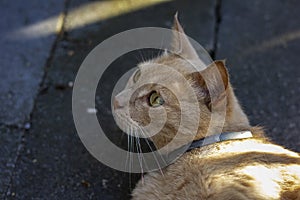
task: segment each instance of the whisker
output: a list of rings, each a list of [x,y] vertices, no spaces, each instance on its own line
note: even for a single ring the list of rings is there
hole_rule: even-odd
[[[120,146],[121,145],[124,138],[125,133],[122,131],[121,136],[119,142]]]
[[[130,148],[129,153],[130,157],[129,166],[129,173],[131,174],[132,165],[132,151],[133,139],[132,134],[130,137]],[[131,187],[131,175],[130,176],[130,181],[129,179],[130,183],[130,189]],[[130,124],[130,126],[130,130],[129,130],[131,134],[131,126]]]
[[[158,165],[160,172],[164,177],[164,175],[162,169],[156,156],[155,153],[153,153],[153,155],[157,165]],[[142,135],[145,137],[147,136],[142,128],[143,127],[138,126],[138,127],[140,130]],[[149,147],[152,153],[153,152],[154,152],[151,146],[148,140],[146,138],[146,142]],[[164,159],[160,152],[158,152],[162,160],[164,160]]]
[[[140,165],[142,175],[144,173],[143,170],[142,160],[141,155],[142,155],[142,151],[140,147],[139,138],[137,136],[136,129],[133,129],[133,132],[136,139],[136,144],[135,142],[138,158],[139,163]]]
[[[129,134],[125,133],[127,134],[127,147],[126,156],[125,169],[127,168],[129,156],[128,150],[130,145],[129,140],[130,142],[129,138]],[[129,128],[127,126],[127,132]]]
[[[143,55],[141,50],[138,50],[138,52],[141,58],[142,62],[145,62],[147,60],[143,57],[145,56]]]
[[[137,139],[139,150],[140,154],[139,152],[140,157],[141,169],[142,176],[141,174],[142,184],[144,184],[144,172],[142,164],[143,160],[146,164],[146,162],[143,156],[142,151],[141,144],[140,143],[140,139],[139,138]],[[137,132],[137,129],[135,129],[135,132]]]
[[[137,133],[140,132],[145,138],[147,137],[146,131],[140,126],[136,124],[135,124],[131,121],[126,116],[121,113],[117,113],[116,115],[119,121],[122,125],[126,127],[127,137],[127,143],[128,151],[126,161],[126,167],[128,164],[128,169],[129,173],[132,173],[133,161],[133,152],[135,147],[138,155],[138,160],[141,168],[142,174],[144,173],[144,169],[143,162],[144,161],[146,167],[147,167],[147,163],[142,154],[142,150],[140,140]],[[164,176],[164,174],[156,153],[153,153],[153,156],[157,165],[162,176]],[[151,152],[154,152],[154,150],[147,139],[146,139],[146,143],[149,148],[150,148]],[[160,152],[158,152],[161,159],[161,160],[165,162],[164,158]],[[131,175],[129,180],[130,188],[131,186]],[[129,159],[129,164],[128,162]]]

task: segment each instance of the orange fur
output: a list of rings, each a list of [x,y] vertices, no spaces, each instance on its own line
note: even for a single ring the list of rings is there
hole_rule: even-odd
[[[193,112],[191,99],[181,87],[184,82],[172,79],[173,71],[166,73],[164,67],[156,68],[161,65],[169,66],[184,75],[195,91],[201,113],[197,133],[194,139],[200,139],[208,135],[216,134],[221,132],[250,130],[255,137],[247,139],[225,141],[198,148],[184,154],[172,164],[163,170],[163,175],[159,172],[152,172],[145,175],[143,182],[138,183],[132,194],[133,198],[137,200],[176,199],[190,199],[241,200],[255,199],[259,200],[300,199],[300,158],[299,154],[285,149],[278,145],[274,144],[264,136],[264,131],[259,127],[250,126],[248,119],[240,106],[229,81],[229,76],[223,61],[216,61],[201,72],[193,71],[192,64],[200,63],[193,48],[186,37],[175,35],[173,45],[178,55],[172,54],[166,54],[151,61],[138,65],[141,73],[140,82],[142,83],[147,80],[154,82],[160,79],[166,79],[168,84],[182,96],[184,105]],[[180,119],[180,104],[174,95],[164,87],[149,84],[140,88],[131,78],[122,94],[116,97],[119,103],[126,102],[131,98],[128,104],[114,111],[120,115],[125,116],[132,125],[144,127],[151,122],[148,114],[149,108],[146,96],[152,90],[158,91],[164,98],[166,102],[163,106],[166,111],[167,119],[164,126],[157,135],[150,137],[158,149],[168,144],[178,131]],[[175,30],[184,33],[176,17],[175,19]],[[224,118],[224,121],[210,121],[213,114]],[[119,119],[118,124],[125,132],[129,123],[124,123]],[[189,123],[195,123],[195,119],[186,114]],[[133,89],[137,91],[131,96],[125,93]],[[226,107],[226,114],[222,116],[222,105]],[[184,131],[189,131],[190,124],[186,124]],[[209,129],[209,123],[213,124]],[[175,145],[173,149],[179,147]]]

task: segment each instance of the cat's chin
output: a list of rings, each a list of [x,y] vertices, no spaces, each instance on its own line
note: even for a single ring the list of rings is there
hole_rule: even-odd
[[[124,122],[128,119],[125,119],[125,118],[121,116],[121,114],[115,111],[113,111],[113,117],[117,125],[123,132],[127,133],[125,124],[127,122]]]
[[[125,115],[120,112],[113,110],[113,116],[116,123],[120,129],[124,132],[128,134],[136,137],[140,137],[139,129],[137,125],[131,121],[130,117],[129,117]]]

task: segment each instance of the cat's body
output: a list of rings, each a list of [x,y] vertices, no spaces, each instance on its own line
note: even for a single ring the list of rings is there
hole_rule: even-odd
[[[151,61],[139,65],[139,70],[132,76],[123,92],[116,96],[114,104],[114,109],[118,124],[124,131],[128,131],[128,123],[132,131],[137,132],[142,131],[151,121],[148,114],[149,110],[153,112],[152,116],[159,121],[161,117],[160,111],[164,109],[167,114],[167,119],[163,127],[158,134],[150,137],[157,148],[161,148],[170,143],[176,134],[181,134],[181,141],[188,137],[187,132],[196,132],[194,140],[198,140],[208,136],[225,132],[251,131],[253,138],[228,140],[196,148],[189,152],[184,153],[180,158],[160,172],[151,172],[145,175],[143,180],[138,183],[132,194],[133,199],[143,199],[147,200],[162,199],[194,199],[239,200],[254,199],[275,200],[279,199],[300,200],[300,158],[299,154],[285,149],[266,138],[261,128],[250,126],[247,117],[241,108],[235,96],[229,80],[229,76],[223,61],[216,61],[199,73],[190,70],[193,64],[201,64],[195,51],[185,36],[175,34],[173,47],[179,49],[178,54],[163,55]],[[172,78],[173,74],[172,70],[166,74],[163,70],[168,70],[160,65],[168,66],[183,74],[192,87],[195,94],[200,111],[198,123],[194,117],[195,111],[189,92],[181,87],[184,83],[177,79]],[[154,82],[165,79],[169,89],[174,90],[183,100],[179,103],[174,94],[163,87],[154,84],[142,85],[147,81]],[[183,35],[184,33],[176,17],[174,29]],[[181,118],[187,118],[187,122],[180,133],[179,128]],[[180,105],[184,105],[190,112],[190,114],[181,114]],[[175,142],[169,149],[173,150],[181,146]],[[198,128],[193,131],[189,129],[196,121]]]
[[[163,170],[163,175],[159,172],[153,172],[146,175],[143,181],[140,181],[133,192],[133,199],[143,199],[148,200],[165,199],[218,200],[273,200],[278,199],[285,200],[300,199],[300,158],[298,154],[287,150],[277,145],[268,142],[264,139],[252,138],[254,139],[247,139],[217,143],[187,152],[174,163]]]

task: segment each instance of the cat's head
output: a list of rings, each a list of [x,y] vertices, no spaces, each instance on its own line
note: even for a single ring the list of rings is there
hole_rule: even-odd
[[[188,135],[193,135],[193,139],[199,139],[212,134],[218,133],[234,123],[241,124],[248,126],[248,122],[247,118],[240,108],[232,91],[229,81],[229,76],[224,61],[216,61],[207,66],[201,71],[195,71],[195,65],[203,67],[204,63],[199,58],[194,48],[190,43],[176,17],[175,17],[173,29],[175,30],[173,38],[172,51],[178,53],[166,53],[154,59],[139,64],[137,69],[129,79],[125,89],[115,96],[113,103],[113,110],[115,119],[119,127],[125,132],[140,137],[150,137],[156,147],[161,148],[171,141],[173,137],[177,134],[181,135],[181,140]],[[181,122],[184,118],[184,124]]]

